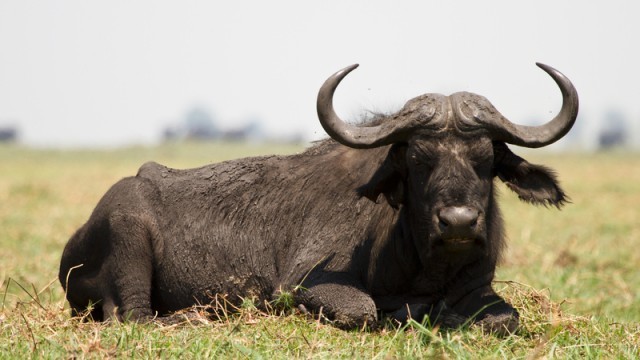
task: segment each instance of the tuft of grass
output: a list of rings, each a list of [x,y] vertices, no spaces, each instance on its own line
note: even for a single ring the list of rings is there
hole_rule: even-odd
[[[484,334],[480,329],[444,330],[414,320],[399,328],[390,323],[377,331],[342,331],[300,313],[291,300],[296,289],[281,292],[272,304],[257,304],[250,297],[235,308],[227,304],[212,315],[210,309],[196,308],[185,314],[184,321],[176,324],[98,323],[72,318],[57,278],[57,271],[62,250],[68,238],[87,218],[100,197],[117,179],[135,174],[141,163],[152,160],[179,168],[197,166],[230,158],[269,153],[288,153],[300,151],[300,147],[281,147],[194,143],[166,145],[148,148],[138,147],[106,151],[47,151],[0,145],[0,358],[99,358],[122,357],[151,358],[375,358],[640,358],[640,273],[636,270],[640,259],[640,226],[638,205],[640,198],[640,156],[624,154],[524,154],[529,161],[549,165],[557,170],[564,188],[573,200],[561,212],[520,203],[506,188],[501,187],[501,203],[507,227],[509,249],[497,273],[496,290],[517,308],[521,316],[521,330],[502,338]]]
[[[290,313],[295,307],[295,299],[294,292],[290,291],[279,290],[277,294],[271,303],[274,309],[278,310],[285,313]]]

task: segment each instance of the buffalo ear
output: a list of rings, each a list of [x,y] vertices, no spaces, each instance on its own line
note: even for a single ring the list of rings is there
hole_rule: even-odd
[[[397,209],[400,205],[404,203],[404,180],[406,172],[405,160],[406,146],[404,145],[394,144],[390,149],[385,159],[381,165],[376,171],[368,182],[357,189],[359,195],[365,197],[376,203],[378,198],[382,192],[390,206]]]
[[[523,159],[511,152],[509,148],[503,143],[494,142],[494,167],[495,175],[499,177],[506,185],[506,186],[517,194],[521,200],[535,204],[540,204],[546,206],[551,205],[559,208],[570,200],[560,186],[554,171],[544,166],[532,164]]]

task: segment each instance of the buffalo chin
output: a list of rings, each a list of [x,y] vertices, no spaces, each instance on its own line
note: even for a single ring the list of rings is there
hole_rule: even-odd
[[[451,252],[466,252],[471,250],[482,245],[482,240],[475,238],[444,238],[438,242],[446,251]]]

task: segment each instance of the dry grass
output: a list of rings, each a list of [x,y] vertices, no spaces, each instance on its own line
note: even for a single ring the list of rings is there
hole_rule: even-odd
[[[547,293],[524,285],[511,282],[501,282],[496,285],[521,311],[523,327],[518,333],[502,338],[486,335],[476,328],[454,331],[442,331],[413,321],[400,328],[390,325],[377,332],[342,331],[292,311],[275,311],[261,312],[249,304],[232,312],[219,312],[219,317],[212,318],[202,309],[195,309],[182,323],[169,326],[157,323],[147,324],[132,324],[83,322],[81,318],[70,318],[63,302],[37,298],[33,293],[25,295],[26,300],[0,312],[0,338],[5,339],[0,346],[0,354],[23,357],[32,354],[45,357],[104,358],[111,357],[178,357],[182,358],[245,357],[305,358],[309,356],[327,358],[441,358],[478,357],[529,358],[556,357],[560,358],[609,357],[631,358],[639,354],[640,324],[603,323],[587,317],[565,314],[561,305],[550,300]]]

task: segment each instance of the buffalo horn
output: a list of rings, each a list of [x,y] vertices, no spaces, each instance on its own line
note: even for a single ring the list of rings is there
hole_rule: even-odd
[[[361,149],[378,147],[400,141],[406,140],[401,134],[402,128],[389,122],[383,122],[379,125],[375,126],[357,126],[346,123],[337,116],[333,106],[333,98],[335,90],[344,77],[350,72],[359,66],[355,64],[343,69],[337,72],[327,79],[320,89],[317,98],[317,109],[319,120],[325,131],[335,140],[342,144],[352,148],[359,148]]]
[[[537,65],[550,75],[560,88],[563,98],[563,103],[560,112],[549,122],[540,126],[527,126],[515,124],[499,114],[495,117],[488,119],[479,118],[480,113],[473,114],[478,122],[488,127],[493,139],[516,145],[533,148],[545,146],[555,142],[567,134],[572,127],[576,120],[579,106],[577,92],[572,84],[562,73],[547,65],[537,63]],[[317,110],[320,122],[327,133],[335,140],[347,146],[354,148],[372,148],[407,140],[408,130],[402,126],[402,122],[396,122],[382,121],[378,126],[355,126],[344,122],[336,114],[333,105],[333,95],[338,85],[347,74],[359,66],[354,64],[337,72],[327,79],[319,91],[317,99]]]
[[[535,64],[549,74],[557,84],[562,92],[563,100],[562,106],[560,112],[550,121],[544,125],[536,126],[530,126],[518,125],[499,115],[495,120],[493,136],[494,140],[500,140],[512,144],[532,148],[542,147],[553,143],[562,138],[572,127],[577,117],[579,104],[577,92],[573,85],[566,76],[557,70],[545,64],[537,63]]]

